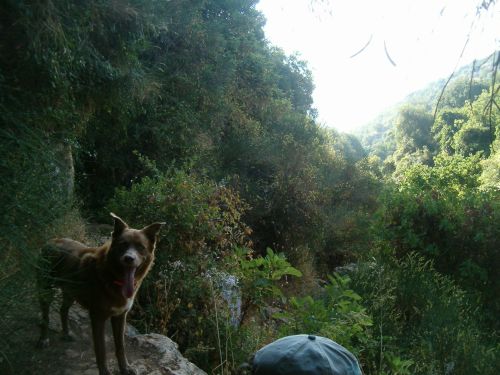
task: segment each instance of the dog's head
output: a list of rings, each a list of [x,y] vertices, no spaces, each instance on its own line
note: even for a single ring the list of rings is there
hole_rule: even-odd
[[[112,239],[107,256],[107,260],[112,268],[113,276],[117,278],[114,283],[121,286],[121,290],[124,297],[129,298],[133,296],[136,275],[142,277],[149,267],[154,257],[154,251],[159,230],[166,223],[154,223],[145,227],[140,230],[131,228],[119,217],[111,212],[111,215],[114,219],[114,228],[112,234]]]

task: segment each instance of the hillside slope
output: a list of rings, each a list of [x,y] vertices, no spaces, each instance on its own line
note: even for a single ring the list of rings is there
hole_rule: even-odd
[[[378,156],[383,160],[385,159],[395,151],[395,146],[394,129],[398,114],[400,108],[409,105],[422,107],[425,111],[434,112],[439,97],[442,95],[439,106],[441,108],[448,105],[455,106],[461,106],[463,101],[467,100],[471,101],[475,99],[488,84],[491,79],[493,53],[489,56],[461,67],[454,72],[452,77],[448,84],[446,84],[449,77],[440,79],[430,83],[424,88],[410,94],[402,101],[398,103],[381,113],[372,120],[358,129],[355,133],[369,154],[373,154]]]

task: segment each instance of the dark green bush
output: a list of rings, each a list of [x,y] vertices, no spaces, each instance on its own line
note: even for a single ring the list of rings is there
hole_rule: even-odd
[[[499,326],[496,317],[500,311],[500,306],[496,297],[500,291],[500,284],[496,275],[496,268],[498,264],[498,239],[500,235],[500,226],[492,224],[500,220],[499,194],[496,190],[485,192],[479,188],[479,176],[481,172],[480,160],[479,156],[469,157],[440,155],[436,158],[434,167],[415,165],[407,169],[399,178],[398,184],[388,187],[382,198],[376,226],[377,236],[395,250],[395,255],[400,257],[414,251],[433,261],[438,271],[453,278],[462,288],[478,292],[493,324]]]
[[[391,358],[399,356],[413,362],[411,374],[443,374],[450,373],[462,375],[471,374],[495,374],[498,368],[498,359],[495,355],[494,337],[482,330],[477,314],[478,309],[474,304],[474,299],[461,289],[449,278],[442,275],[435,270],[431,262],[412,252],[400,260],[381,257],[378,261],[361,264],[358,272],[353,274],[353,288],[362,295],[374,322],[374,338],[380,344],[366,352],[365,367],[367,374],[381,374],[380,370],[389,371]]]
[[[350,288],[350,277],[336,274],[328,277],[328,283],[319,291],[318,296],[292,297],[284,312],[276,315],[285,322],[279,329],[281,336],[304,333],[321,335],[336,341],[351,350],[357,355],[363,352],[373,338],[370,328],[372,324],[372,319],[366,311],[362,304],[362,298]]]

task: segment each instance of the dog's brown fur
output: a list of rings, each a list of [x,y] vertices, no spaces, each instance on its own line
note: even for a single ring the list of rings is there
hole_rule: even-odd
[[[154,223],[140,230],[133,229],[117,216],[112,214],[115,222],[111,241],[98,248],[90,248],[79,242],[69,239],[54,239],[42,250],[38,278],[38,288],[42,314],[41,335],[38,346],[43,347],[48,345],[49,308],[54,294],[54,286],[62,290],[62,305],[60,310],[63,333],[63,339],[72,340],[68,325],[68,311],[75,300],[89,311],[91,322],[95,354],[100,375],[109,375],[106,360],[104,333],[105,320],[111,318],[117,360],[122,375],[131,375],[136,373],[128,364],[124,349],[124,331],[127,313],[131,308],[136,293],[153,263],[157,234],[163,223]]]

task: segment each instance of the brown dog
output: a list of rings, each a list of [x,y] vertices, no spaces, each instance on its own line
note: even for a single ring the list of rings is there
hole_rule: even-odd
[[[54,295],[54,286],[62,289],[62,305],[60,311],[64,339],[72,340],[68,326],[68,311],[75,300],[88,310],[90,315],[95,354],[100,375],[110,375],[106,362],[104,331],[105,320],[111,318],[117,360],[121,374],[132,375],[136,372],[129,367],[124,350],[124,332],[127,313],[133,305],[135,295],[154,260],[154,252],[158,231],[164,223],[154,223],[140,230],[130,228],[122,219],[112,213],[114,220],[114,228],[111,241],[98,248],[91,248],[70,239],[54,239],[42,251],[38,276],[38,288],[42,314],[41,335],[38,345],[42,347],[48,346],[49,307]]]

